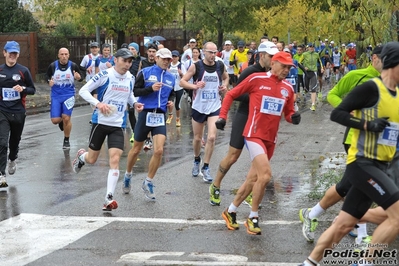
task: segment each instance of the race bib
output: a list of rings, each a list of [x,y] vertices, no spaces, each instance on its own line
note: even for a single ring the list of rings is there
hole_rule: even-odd
[[[390,122],[390,126],[387,126],[384,130],[384,131],[379,134],[379,138],[377,143],[383,145],[396,147],[399,134],[399,123],[396,123]]]
[[[263,113],[272,115],[281,116],[285,101],[284,99],[267,96],[263,96],[262,99],[262,103],[260,112]]]
[[[10,101],[19,100],[21,97],[19,92],[14,90],[13,88],[2,88],[2,95],[3,101]]]
[[[153,127],[164,126],[165,124],[165,115],[162,113],[156,113],[149,112],[146,116],[146,126]]]
[[[75,97],[73,96],[69,98],[65,101],[64,100],[64,104],[69,111],[72,107],[73,109],[73,107],[75,103]]]
[[[214,100],[217,99],[217,93],[215,91],[211,90],[201,90],[201,100],[204,101]]]
[[[354,64],[354,59],[349,59],[349,64]]]
[[[124,104],[120,102],[113,100],[109,100],[108,103],[110,105],[116,106],[118,112],[122,112],[123,110]]]
[[[292,86],[296,85],[296,79],[294,78],[287,78],[287,79],[291,85],[294,85]]]

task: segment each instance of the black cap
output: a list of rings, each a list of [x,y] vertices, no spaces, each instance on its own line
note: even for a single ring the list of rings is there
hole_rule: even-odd
[[[244,47],[245,46],[245,42],[243,41],[238,41],[237,43],[237,47]]]
[[[372,54],[380,55],[382,51],[383,47],[384,46],[379,45],[377,46],[372,50]]]
[[[126,59],[129,58],[134,58],[134,56],[131,52],[131,51],[126,48],[122,48],[120,49],[116,52],[114,56],[117,57],[121,57]]]
[[[383,65],[383,69],[386,69],[393,68],[398,65],[399,65],[399,42],[388,42],[388,43],[384,45],[382,51],[380,55]]]
[[[92,42],[90,45],[90,47],[99,47],[99,46],[98,42]]]
[[[255,51],[251,49],[247,51],[247,54],[253,54],[251,55],[255,54]]]
[[[128,44],[127,43],[123,43],[121,46],[121,48],[128,48]]]

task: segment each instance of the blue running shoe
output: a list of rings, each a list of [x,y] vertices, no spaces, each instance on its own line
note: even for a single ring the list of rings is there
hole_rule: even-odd
[[[206,183],[212,183],[213,181],[213,179],[210,174],[210,170],[209,167],[205,167],[207,168],[203,168],[202,167],[201,172],[203,176],[203,181]]]
[[[147,182],[147,185],[145,181],[143,181],[142,188],[143,192],[144,190],[145,196],[146,198],[150,200],[154,200],[156,199],[155,196],[155,192],[154,194],[153,188],[155,187],[152,182]]]
[[[133,175],[125,173],[123,183],[122,190],[124,194],[129,194],[131,190],[131,183],[130,185],[132,176]]]
[[[200,164],[201,162],[194,161],[193,163],[192,174],[193,177],[198,177],[198,176],[200,172]]]

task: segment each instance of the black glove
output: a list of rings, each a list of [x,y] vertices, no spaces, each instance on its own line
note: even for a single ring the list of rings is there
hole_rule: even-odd
[[[226,124],[226,120],[222,118],[218,118],[218,119],[215,123],[217,129],[224,130],[224,128]]]
[[[381,132],[386,128],[384,127],[390,126],[390,123],[388,121],[389,117],[381,117],[383,118],[378,118],[367,122],[367,131],[376,132]]]
[[[301,116],[299,112],[295,112],[291,117],[292,123],[293,124],[297,125],[298,124],[299,124],[301,120]]]

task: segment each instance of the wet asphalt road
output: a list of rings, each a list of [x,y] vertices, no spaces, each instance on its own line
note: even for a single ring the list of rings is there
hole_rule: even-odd
[[[341,143],[344,128],[329,121],[330,105],[320,103],[316,112],[310,112],[305,105],[302,109],[302,123],[297,126],[281,121],[278,144],[271,162],[272,166],[273,180],[267,189],[260,212],[262,236],[251,236],[246,233],[243,223],[250,210],[246,205],[240,206],[237,216],[241,226],[239,231],[227,231],[220,213],[230,204],[234,196],[233,191],[239,187],[244,179],[250,164],[248,152],[244,151],[240,159],[231,169],[222,184],[222,206],[211,206],[208,202],[208,185],[199,178],[191,177],[192,156],[191,142],[192,136],[187,104],[183,106],[182,128],[176,128],[174,123],[168,126],[168,134],[162,164],[155,178],[156,202],[147,202],[141,190],[141,184],[147,170],[151,152],[143,152],[135,168],[131,194],[122,194],[121,187],[129,147],[130,130],[125,134],[125,148],[120,165],[121,173],[115,196],[120,208],[111,212],[102,212],[101,208],[105,194],[108,165],[107,151],[105,145],[96,164],[85,166],[79,174],[73,174],[71,163],[78,149],[87,147],[90,128],[89,123],[91,111],[89,106],[78,107],[74,111],[72,119],[71,149],[68,153],[62,150],[63,133],[51,123],[47,112],[28,116],[20,147],[17,172],[8,178],[9,188],[0,190],[0,265],[271,265],[296,265],[306,258],[314,245],[306,242],[302,235],[297,213],[300,208],[313,206],[316,202],[307,197],[315,182],[310,173],[320,171],[318,164],[319,158],[343,151]],[[227,151],[231,119],[226,130],[220,131],[210,165],[212,175],[215,175],[218,164]],[[320,235],[338,212],[339,205],[330,209],[322,218],[316,236]],[[353,242],[348,236],[344,242]]]

